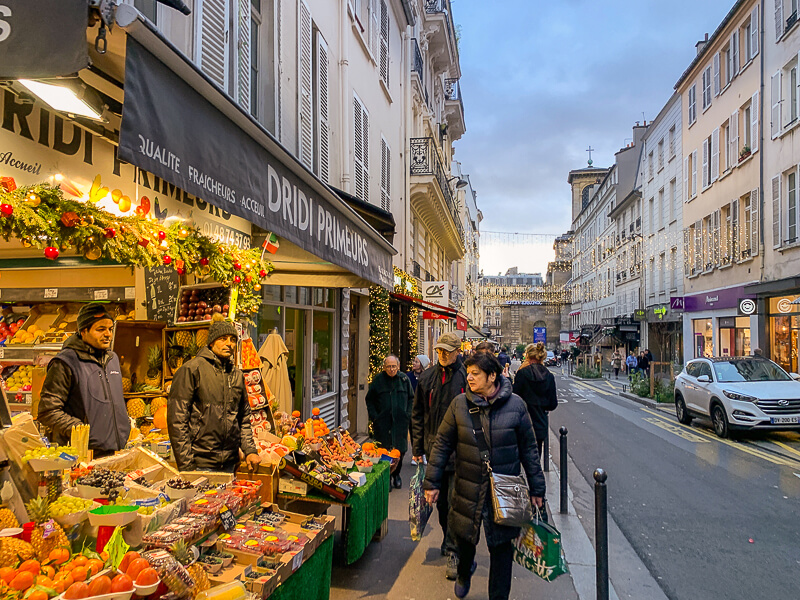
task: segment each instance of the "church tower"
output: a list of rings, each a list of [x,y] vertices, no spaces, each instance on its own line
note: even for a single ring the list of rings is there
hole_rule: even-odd
[[[601,168],[593,167],[593,162],[590,155],[587,167],[580,169],[573,170],[569,172],[568,181],[572,190],[572,223],[574,223],[577,217],[588,205],[594,193],[609,171],[609,168]]]

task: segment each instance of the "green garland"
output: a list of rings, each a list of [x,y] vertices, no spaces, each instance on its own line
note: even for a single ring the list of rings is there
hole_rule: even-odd
[[[419,313],[418,309],[409,307],[407,313],[405,328],[408,336],[409,348],[408,364],[406,370],[411,370],[413,365],[414,360],[418,354],[418,317]],[[422,295],[419,290],[419,285],[416,278],[395,266],[393,269],[394,275],[394,288],[395,292],[419,299],[422,299]]]
[[[147,268],[163,264],[172,264],[180,274],[192,273],[202,278],[210,277],[227,288],[238,289],[237,311],[244,314],[256,313],[261,303],[261,281],[274,267],[270,262],[261,260],[261,249],[242,250],[235,246],[217,243],[186,224],[178,222],[166,227],[152,218],[137,216],[118,217],[90,203],[66,199],[58,186],[39,184],[6,192],[0,190],[0,235],[7,241],[12,237],[20,240],[23,245],[46,249],[44,255],[57,261],[58,252],[75,248],[78,253],[91,260],[106,259],[125,265]]]
[[[369,335],[369,383],[379,373],[383,371],[383,360],[389,354],[390,326],[389,303],[389,292],[380,286],[370,286],[369,305],[370,312]]]

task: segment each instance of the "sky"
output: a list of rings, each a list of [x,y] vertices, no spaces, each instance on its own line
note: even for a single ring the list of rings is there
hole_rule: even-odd
[[[468,132],[456,143],[456,158],[471,178],[484,219],[479,227],[484,231],[561,234],[569,230],[571,219],[571,194],[567,179],[570,170],[587,166],[587,148],[591,144],[594,167],[613,165],[614,153],[631,141],[634,122],[654,119],[674,91],[674,85],[696,54],[695,43],[716,29],[736,0],[614,0],[506,0],[500,4],[480,0],[451,0],[454,21],[460,32],[461,87]],[[510,246],[481,242],[481,270],[492,275],[517,265],[521,272],[545,272],[548,260],[552,260],[552,246],[517,244]]]

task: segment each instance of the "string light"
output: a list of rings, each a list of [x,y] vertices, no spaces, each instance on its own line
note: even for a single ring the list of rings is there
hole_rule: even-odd
[[[369,329],[369,383],[371,383],[374,377],[382,371],[384,359],[389,352],[390,328],[389,299],[389,292],[380,286],[371,286],[369,296],[369,312],[370,316]]]

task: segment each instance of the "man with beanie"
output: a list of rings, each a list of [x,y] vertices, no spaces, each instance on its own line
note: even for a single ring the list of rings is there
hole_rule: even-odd
[[[49,362],[38,408],[38,421],[51,430],[51,441],[60,444],[69,444],[72,427],[81,424],[90,424],[89,449],[93,450],[95,459],[109,455],[126,446],[131,428],[123,394],[121,371],[118,356],[110,350],[113,332],[113,317],[108,313],[105,305],[91,302],[80,309],[77,319],[77,332],[65,341],[60,352]]]
[[[430,457],[439,427],[452,400],[467,389],[466,373],[460,353],[461,341],[456,333],[449,332],[442,335],[434,347],[437,351],[438,363],[432,367],[423,371],[418,380],[411,416],[411,434],[413,458],[417,463],[421,463],[424,455]],[[436,506],[444,538],[441,547],[441,553],[448,556],[446,578],[453,580],[457,578],[458,553],[455,539],[448,535],[447,521],[452,491],[452,484],[455,467],[452,457],[444,473]]]
[[[243,452],[249,466],[254,469],[260,461],[253,439],[250,421],[250,408],[243,372],[234,366],[232,358],[239,340],[235,325],[217,313],[210,324],[207,345],[196,356],[182,365],[174,375],[170,391],[167,414],[170,442],[180,471],[200,470],[234,472],[240,461],[239,450]]]

